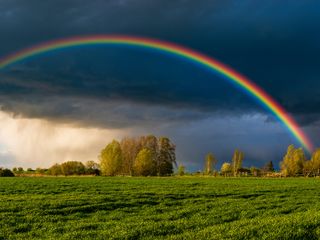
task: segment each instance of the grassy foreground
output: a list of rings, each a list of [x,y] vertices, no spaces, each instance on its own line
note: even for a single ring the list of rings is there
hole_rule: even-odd
[[[110,178],[98,177],[40,178],[0,178],[0,239],[138,239],[281,239],[320,239],[320,179],[260,179],[186,178]]]

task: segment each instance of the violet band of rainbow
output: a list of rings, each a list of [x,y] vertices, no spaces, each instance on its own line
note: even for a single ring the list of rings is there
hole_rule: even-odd
[[[0,59],[0,69],[33,56],[58,49],[86,45],[106,44],[129,45],[138,47],[155,49],[176,55],[187,59],[202,65],[222,75],[251,95],[264,105],[268,109],[282,122],[297,140],[307,151],[311,152],[313,149],[313,144],[293,118],[286,112],[282,106],[278,103],[260,87],[250,80],[219,61],[191,49],[175,44],[155,39],[121,35],[95,35],[93,36],[84,36],[74,37],[51,41],[47,42],[19,51]]]

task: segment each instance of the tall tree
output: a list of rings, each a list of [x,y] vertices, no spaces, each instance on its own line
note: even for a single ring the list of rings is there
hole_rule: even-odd
[[[280,164],[281,169],[282,173],[286,176],[295,176],[299,175],[303,173],[303,169],[306,159],[304,152],[302,148],[295,148],[294,145],[290,145],[287,150],[287,152],[283,159],[283,160]]]
[[[320,174],[320,149],[319,148],[317,149],[313,152],[311,159],[312,165],[312,171],[314,176],[319,176]]]
[[[132,138],[123,138],[120,143],[122,152],[123,160],[123,166],[122,168],[123,174],[128,175],[132,175],[133,173],[133,167],[135,159],[137,155],[140,150],[140,146],[138,141],[136,139]]]
[[[315,168],[313,164],[313,161],[311,160],[307,161],[305,161],[303,168],[303,174],[305,177],[309,177],[311,175],[316,176],[315,173]]]
[[[146,148],[152,151],[155,158],[158,152],[158,139],[153,135],[147,135],[149,136],[144,136],[140,137],[139,141],[140,149],[145,148]]]
[[[185,174],[185,166],[181,164],[178,166],[178,175],[180,176],[184,176]]]
[[[217,161],[215,157],[212,153],[208,153],[205,158],[205,171],[204,171],[206,175],[213,174],[211,173],[215,170],[215,166],[217,163]]]
[[[268,174],[266,173],[274,172],[274,166],[272,161],[268,161],[263,167],[262,170],[263,174]]]
[[[293,153],[295,150],[294,144],[293,146],[292,144],[288,146],[286,154],[284,157],[282,162],[280,162],[280,166],[282,174],[286,175],[284,176],[289,176],[294,175],[295,169],[294,171],[293,157]]]
[[[173,173],[173,165],[177,166],[176,165],[175,147],[176,146],[171,143],[169,138],[165,137],[160,137],[158,143],[159,141],[158,149],[159,149],[157,157],[156,156],[157,175],[161,176],[165,175],[169,175]]]
[[[135,175],[140,176],[150,176],[155,175],[155,162],[153,159],[153,153],[150,149],[146,148],[143,148],[138,154],[135,160],[134,167],[133,166],[134,173]]]
[[[123,160],[121,148],[119,141],[114,140],[106,146],[101,152],[99,157],[101,170],[102,175],[109,176],[113,176],[121,173],[122,162]]]
[[[311,157],[311,160],[305,162],[303,168],[303,172],[304,176],[319,176],[320,174],[320,150],[318,147],[313,153]]]
[[[239,170],[242,166],[243,159],[244,157],[244,153],[242,152],[237,149],[236,149],[233,155],[232,161],[232,165],[233,175],[236,176],[237,176]]]

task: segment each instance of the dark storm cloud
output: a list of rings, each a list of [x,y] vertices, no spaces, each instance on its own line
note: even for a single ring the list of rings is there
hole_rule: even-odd
[[[157,37],[182,44],[216,57],[249,77],[265,89],[302,123],[310,125],[319,119],[319,100],[320,95],[318,65],[320,61],[319,32],[320,17],[318,13],[319,5],[318,1],[270,1],[266,2],[248,1],[193,1],[189,0],[171,1],[124,0],[104,1],[34,1],[5,0],[0,2],[1,55],[42,41],[74,35],[119,33]],[[175,108],[184,107],[191,107],[205,112],[227,110],[234,112],[263,111],[260,107],[242,94],[230,89],[223,81],[211,81],[212,75],[200,71],[195,68],[182,66],[170,70],[170,64],[180,65],[176,62],[153,60],[149,63],[149,58],[133,57],[139,53],[128,54],[120,51],[118,60],[114,54],[112,60],[103,60],[116,70],[97,74],[97,68],[90,72],[85,62],[81,66],[81,60],[74,60],[77,56],[64,54],[62,63],[54,62],[51,68],[66,67],[55,72],[48,73],[48,65],[39,69],[32,74],[29,69],[17,73],[9,72],[3,80],[8,82],[1,86],[3,95],[9,97],[16,92],[23,94],[28,93],[25,97],[24,104],[31,101],[25,98],[35,99],[33,93],[40,89],[43,94],[48,93],[57,97],[61,92],[78,98],[93,97],[139,102],[139,104],[159,104]],[[99,54],[93,54],[88,56],[95,65],[100,62]],[[120,71],[114,63],[129,66],[126,70]],[[96,86],[88,85],[85,80],[79,82],[78,79],[90,79],[90,83],[96,82]],[[193,85],[192,81],[203,81],[202,87]],[[8,97],[3,104],[5,109],[10,109]],[[20,79],[28,79],[31,85],[24,85]],[[129,58],[126,64],[122,63],[123,55]],[[101,87],[101,81],[105,81],[109,84]],[[67,73],[82,72],[80,76]],[[67,112],[61,107],[61,116]],[[51,115],[59,116],[58,112],[53,111]],[[169,84],[173,78],[176,85]],[[16,80],[8,84],[9,78]],[[78,64],[67,69],[74,62]],[[144,72],[150,68],[150,74]],[[59,81],[59,86],[52,83]],[[162,63],[160,70],[156,69]]]
[[[99,47],[87,49],[74,49],[66,53],[62,52],[40,57],[41,61],[33,61],[13,66],[0,73],[0,89],[2,109],[27,117],[55,118],[68,119],[82,119],[85,123],[96,124],[116,127],[130,125],[139,120],[143,125],[156,116],[164,122],[168,120],[175,121],[188,121],[204,117],[213,112],[219,115],[232,114],[240,114],[243,108],[248,112],[256,110],[256,103],[221,78],[211,73],[189,63],[175,58],[134,49],[122,49],[112,50],[108,48]],[[138,108],[124,108],[122,117],[112,111],[119,104],[133,103],[140,106]],[[150,107],[162,106],[168,110],[160,110],[161,114],[156,114],[156,111],[144,111],[141,106]],[[122,124],[110,124],[110,115],[117,116]],[[91,61],[91,55],[93,51],[96,61]],[[135,118],[129,117],[130,111]],[[186,114],[186,110],[192,112],[192,114]],[[86,116],[96,116],[88,119]],[[91,104],[92,100],[98,104]],[[226,94],[231,97],[225,98]],[[83,108],[78,106],[88,106]],[[148,117],[144,116],[148,113]]]

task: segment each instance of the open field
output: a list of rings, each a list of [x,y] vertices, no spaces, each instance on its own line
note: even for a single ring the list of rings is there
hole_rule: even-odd
[[[302,178],[290,179],[258,179],[250,178],[232,179],[216,178],[136,178],[116,177],[112,178],[96,177],[20,178],[0,178],[0,239],[113,239],[242,239],[246,238],[265,239],[320,239],[320,179],[306,179]]]

